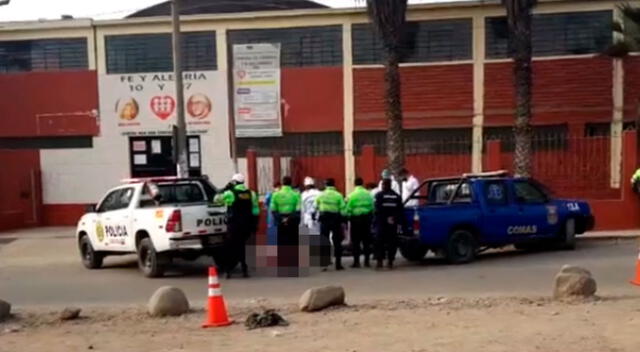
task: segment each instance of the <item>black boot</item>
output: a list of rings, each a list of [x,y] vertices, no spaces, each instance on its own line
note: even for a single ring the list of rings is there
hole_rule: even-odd
[[[364,265],[365,267],[370,268],[370,261],[368,256],[365,256]]]
[[[393,261],[388,261],[387,267],[390,269],[393,269],[394,268],[394,264]]]
[[[246,263],[242,263],[242,269],[243,277],[245,278],[249,278],[250,276],[248,271],[248,267]]]
[[[378,270],[383,268],[383,264],[382,260],[378,260],[377,262],[376,269],[378,269]]]
[[[336,259],[336,262],[335,269],[338,271],[344,270],[344,267],[342,266],[341,259]]]

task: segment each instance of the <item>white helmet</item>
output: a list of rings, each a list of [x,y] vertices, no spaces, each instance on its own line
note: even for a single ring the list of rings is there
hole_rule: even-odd
[[[304,182],[304,186],[314,186],[315,184],[315,180],[313,178],[309,177],[305,177]]]
[[[244,183],[245,181],[245,176],[243,174],[239,173],[233,175],[232,180],[233,181],[237,183]]]

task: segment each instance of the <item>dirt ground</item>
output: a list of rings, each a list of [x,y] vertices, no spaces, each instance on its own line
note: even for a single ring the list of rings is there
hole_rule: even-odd
[[[279,351],[411,352],[426,351],[510,351],[576,352],[637,351],[640,344],[640,297],[610,297],[587,302],[565,304],[537,298],[492,298],[462,299],[437,297],[423,300],[353,302],[349,305],[313,314],[297,312],[294,306],[274,306],[267,301],[247,302],[244,307],[232,306],[233,317],[238,323],[230,327],[208,330],[199,328],[205,312],[198,310],[179,318],[152,319],[145,316],[144,307],[116,308],[94,308],[83,310],[82,319],[70,322],[57,322],[57,312],[43,310],[17,311],[12,320],[0,324],[0,352],[46,351],[50,352],[93,351],[168,351]],[[276,308],[290,322],[290,326],[247,331],[241,322],[251,311],[259,311],[261,307]]]

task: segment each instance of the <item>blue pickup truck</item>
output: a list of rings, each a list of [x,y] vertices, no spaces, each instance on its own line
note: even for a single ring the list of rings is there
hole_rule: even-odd
[[[426,180],[408,199],[418,199],[419,206],[415,207],[406,207],[406,225],[400,243],[400,253],[409,261],[420,261],[430,250],[438,254],[443,254],[450,263],[458,264],[473,261],[477,254],[485,250],[513,245],[518,249],[551,248],[575,249],[576,236],[594,228],[594,221],[589,204],[583,201],[553,199],[544,186],[532,179],[511,177],[504,171],[490,173],[468,174],[456,177]]]

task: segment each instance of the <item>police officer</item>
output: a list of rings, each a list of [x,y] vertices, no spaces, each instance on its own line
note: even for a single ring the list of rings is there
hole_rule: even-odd
[[[374,199],[371,195],[368,190],[363,187],[363,182],[362,178],[356,178],[354,191],[347,197],[346,208],[345,212],[351,224],[351,240],[354,259],[353,268],[360,268],[360,259],[361,251],[364,255],[364,267],[370,267],[370,262],[369,260],[371,248],[371,231],[372,217],[374,209]]]
[[[232,272],[239,261],[240,263],[244,277],[249,277],[248,268],[246,261],[246,251],[245,247],[247,241],[255,230],[259,213],[259,209],[257,195],[245,186],[245,177],[241,174],[237,174],[232,177],[230,189],[223,193],[222,198],[228,209],[228,225],[230,234],[227,245],[227,258],[224,268],[227,278],[231,278]]]
[[[392,270],[394,261],[396,254],[398,233],[403,220],[403,206],[401,196],[392,189],[392,182],[391,178],[385,178],[382,182],[380,192],[376,194],[375,201],[375,219],[376,241],[376,249],[377,269],[383,268],[383,261],[386,257],[388,261],[388,267]]]
[[[286,176],[283,179],[281,188],[273,194],[270,203],[270,208],[277,226],[278,262],[278,267],[287,270],[284,276],[296,276],[298,268],[298,243],[301,203],[301,197],[299,192],[293,190],[291,177]]]
[[[342,251],[343,231],[342,227],[343,219],[343,214],[345,210],[345,202],[342,194],[337,191],[335,187],[335,180],[330,178],[325,181],[325,190],[317,197],[316,202],[320,216],[319,215],[321,237],[323,237],[325,244],[321,250],[321,266],[328,266],[330,254],[329,238],[332,234],[332,238],[334,249],[334,255],[336,260],[335,265],[336,270],[344,270],[341,260],[342,256]]]

